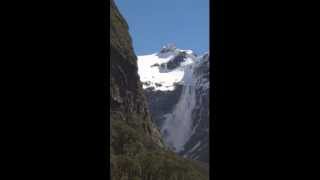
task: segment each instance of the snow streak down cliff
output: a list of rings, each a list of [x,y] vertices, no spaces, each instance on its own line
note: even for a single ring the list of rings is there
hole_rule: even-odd
[[[167,144],[171,147],[177,152],[183,151],[184,146],[189,139],[191,135],[192,127],[193,124],[192,115],[196,100],[195,91],[195,84],[193,76],[193,65],[195,64],[191,64],[185,68],[185,72],[183,80],[183,88],[181,93],[180,98],[173,111],[174,112],[164,115],[167,117],[162,127],[161,128],[161,132]]]
[[[209,77],[209,63],[208,52],[202,56],[197,56],[190,50],[185,50],[177,49],[175,46],[170,45],[162,47],[161,52],[143,56],[138,56],[138,72],[144,88],[152,115],[155,122],[161,130],[161,133],[167,145],[173,150],[182,155],[195,159],[201,157],[206,160],[207,156],[198,155],[204,152],[208,154],[208,128],[209,130],[208,102],[203,102],[204,97],[208,99]]]

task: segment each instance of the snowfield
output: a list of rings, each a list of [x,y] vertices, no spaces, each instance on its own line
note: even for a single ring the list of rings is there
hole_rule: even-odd
[[[182,83],[183,78],[185,74],[186,67],[195,62],[196,58],[193,54],[193,51],[191,50],[169,49],[168,52],[162,53],[156,53],[149,55],[138,56],[138,73],[140,77],[141,82],[143,82],[143,89],[150,88],[154,88],[154,90],[167,91],[173,91],[175,88],[175,83]],[[180,65],[180,66],[172,70],[168,70],[165,64],[172,60],[181,52],[185,52],[187,57]],[[161,64],[164,64],[164,68],[160,67]]]
[[[170,91],[174,90],[174,84],[180,82],[182,79],[184,75],[184,70],[181,68],[179,68],[170,72],[160,72],[160,70],[159,66],[154,66],[157,64],[167,63],[170,59],[174,57],[174,55],[171,55],[166,58],[161,58],[156,55],[158,54],[150,54],[152,55],[138,56],[138,73],[140,77],[141,82],[151,83],[149,84],[151,85],[143,85],[143,89],[152,87],[156,90],[165,91]],[[161,84],[161,86],[157,86],[157,84]]]

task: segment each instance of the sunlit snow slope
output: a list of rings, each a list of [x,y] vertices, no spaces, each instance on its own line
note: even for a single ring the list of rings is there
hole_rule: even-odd
[[[181,83],[185,74],[185,69],[187,65],[193,64],[196,58],[191,50],[183,50],[177,49],[173,46],[165,46],[159,53],[155,53],[150,55],[138,56],[138,71],[140,78],[141,82],[143,82],[143,88],[154,88],[154,90],[167,91],[171,91],[175,89],[175,83]]]

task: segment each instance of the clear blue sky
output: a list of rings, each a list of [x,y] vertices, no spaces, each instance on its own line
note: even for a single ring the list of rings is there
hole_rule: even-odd
[[[162,46],[168,43],[175,43],[178,49],[192,49],[196,54],[201,54],[209,50],[209,0],[114,0],[119,9],[129,24],[129,31],[133,40],[134,49],[137,55],[152,54],[150,53],[158,52]]]

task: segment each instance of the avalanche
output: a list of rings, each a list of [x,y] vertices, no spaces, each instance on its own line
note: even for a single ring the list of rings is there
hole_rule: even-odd
[[[193,124],[192,115],[193,110],[196,103],[195,89],[193,77],[193,70],[192,65],[187,66],[185,75],[183,79],[183,84],[184,84],[183,88],[182,93],[179,100],[170,116],[166,119],[161,129],[162,134],[164,134],[165,141],[177,152],[179,152],[183,150],[185,143],[189,140],[191,133]]]

